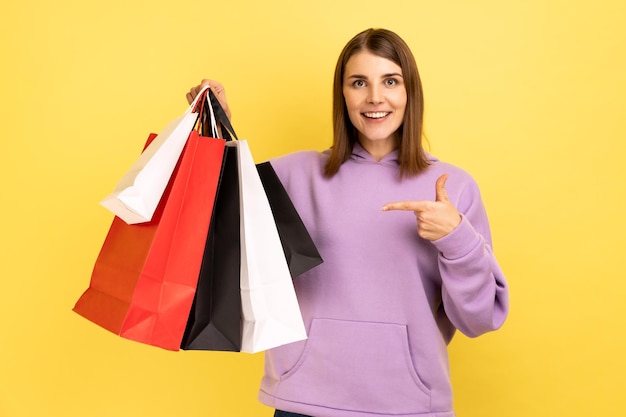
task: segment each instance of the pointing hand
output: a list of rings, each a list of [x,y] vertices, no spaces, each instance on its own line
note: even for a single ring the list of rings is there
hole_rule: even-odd
[[[445,186],[449,174],[445,174],[438,178],[435,185],[436,191],[436,196],[435,201],[426,200],[418,201],[408,201],[388,203],[382,207],[382,211],[400,210],[409,211],[413,211],[417,220],[417,229],[419,236],[427,240],[436,240],[445,236],[455,229],[461,221],[461,215],[453,204],[449,201]]]

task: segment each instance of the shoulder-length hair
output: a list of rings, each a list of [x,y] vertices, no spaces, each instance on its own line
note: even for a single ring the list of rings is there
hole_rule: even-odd
[[[384,29],[368,29],[358,34],[348,42],[342,51],[338,59],[334,74],[333,97],[333,124],[334,136],[330,156],[324,168],[324,176],[333,177],[339,170],[342,164],[350,158],[354,143],[358,141],[358,132],[349,119],[343,91],[343,81],[345,68],[349,59],[358,52],[365,51],[390,60],[401,68],[407,95],[407,102],[402,125],[400,126],[398,150],[401,177],[413,176],[421,172],[430,164],[422,145],[422,132],[424,107],[422,86],[417,66],[414,57],[407,44],[394,32]]]

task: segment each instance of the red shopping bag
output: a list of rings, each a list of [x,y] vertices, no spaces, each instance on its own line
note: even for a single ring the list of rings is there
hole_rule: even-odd
[[[147,223],[128,225],[118,217],[114,219],[94,267],[89,287],[75,305],[74,311],[104,328],[125,338],[171,350],[179,349],[195,293],[224,154],[225,140],[202,137],[194,130],[189,138],[177,167],[152,220]]]

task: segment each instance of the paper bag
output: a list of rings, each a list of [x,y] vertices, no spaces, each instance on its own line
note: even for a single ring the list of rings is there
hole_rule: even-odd
[[[117,184],[113,192],[102,200],[101,204],[129,224],[134,224],[150,221],[168,183],[190,134],[198,119],[197,105],[199,100],[206,98],[203,89],[184,114],[171,121],[155,138]]]
[[[94,267],[89,287],[75,305],[74,311],[97,324],[125,338],[171,350],[179,349],[195,293],[223,158],[225,140],[199,137],[197,132],[193,131],[185,148],[180,162],[151,221],[146,223],[130,225],[115,217]]]
[[[240,283],[240,228],[237,147],[228,146],[226,151],[212,219],[206,244],[196,293],[181,348],[187,350],[241,351],[241,306]]]
[[[241,228],[241,275],[240,279],[242,303],[242,352],[253,353],[285,344],[306,339],[306,332],[288,267],[270,206],[246,140],[238,140],[227,145],[238,147]]]
[[[257,169],[271,208],[291,275],[294,278],[303,273],[322,263],[323,261],[309,233],[275,171],[269,162],[257,163]]]

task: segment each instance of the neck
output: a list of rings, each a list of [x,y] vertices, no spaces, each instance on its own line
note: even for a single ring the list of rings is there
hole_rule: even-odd
[[[394,138],[390,138],[387,140],[379,140],[373,141],[362,138],[359,138],[359,142],[364,149],[378,162],[384,157],[395,150],[397,147],[396,141]]]

